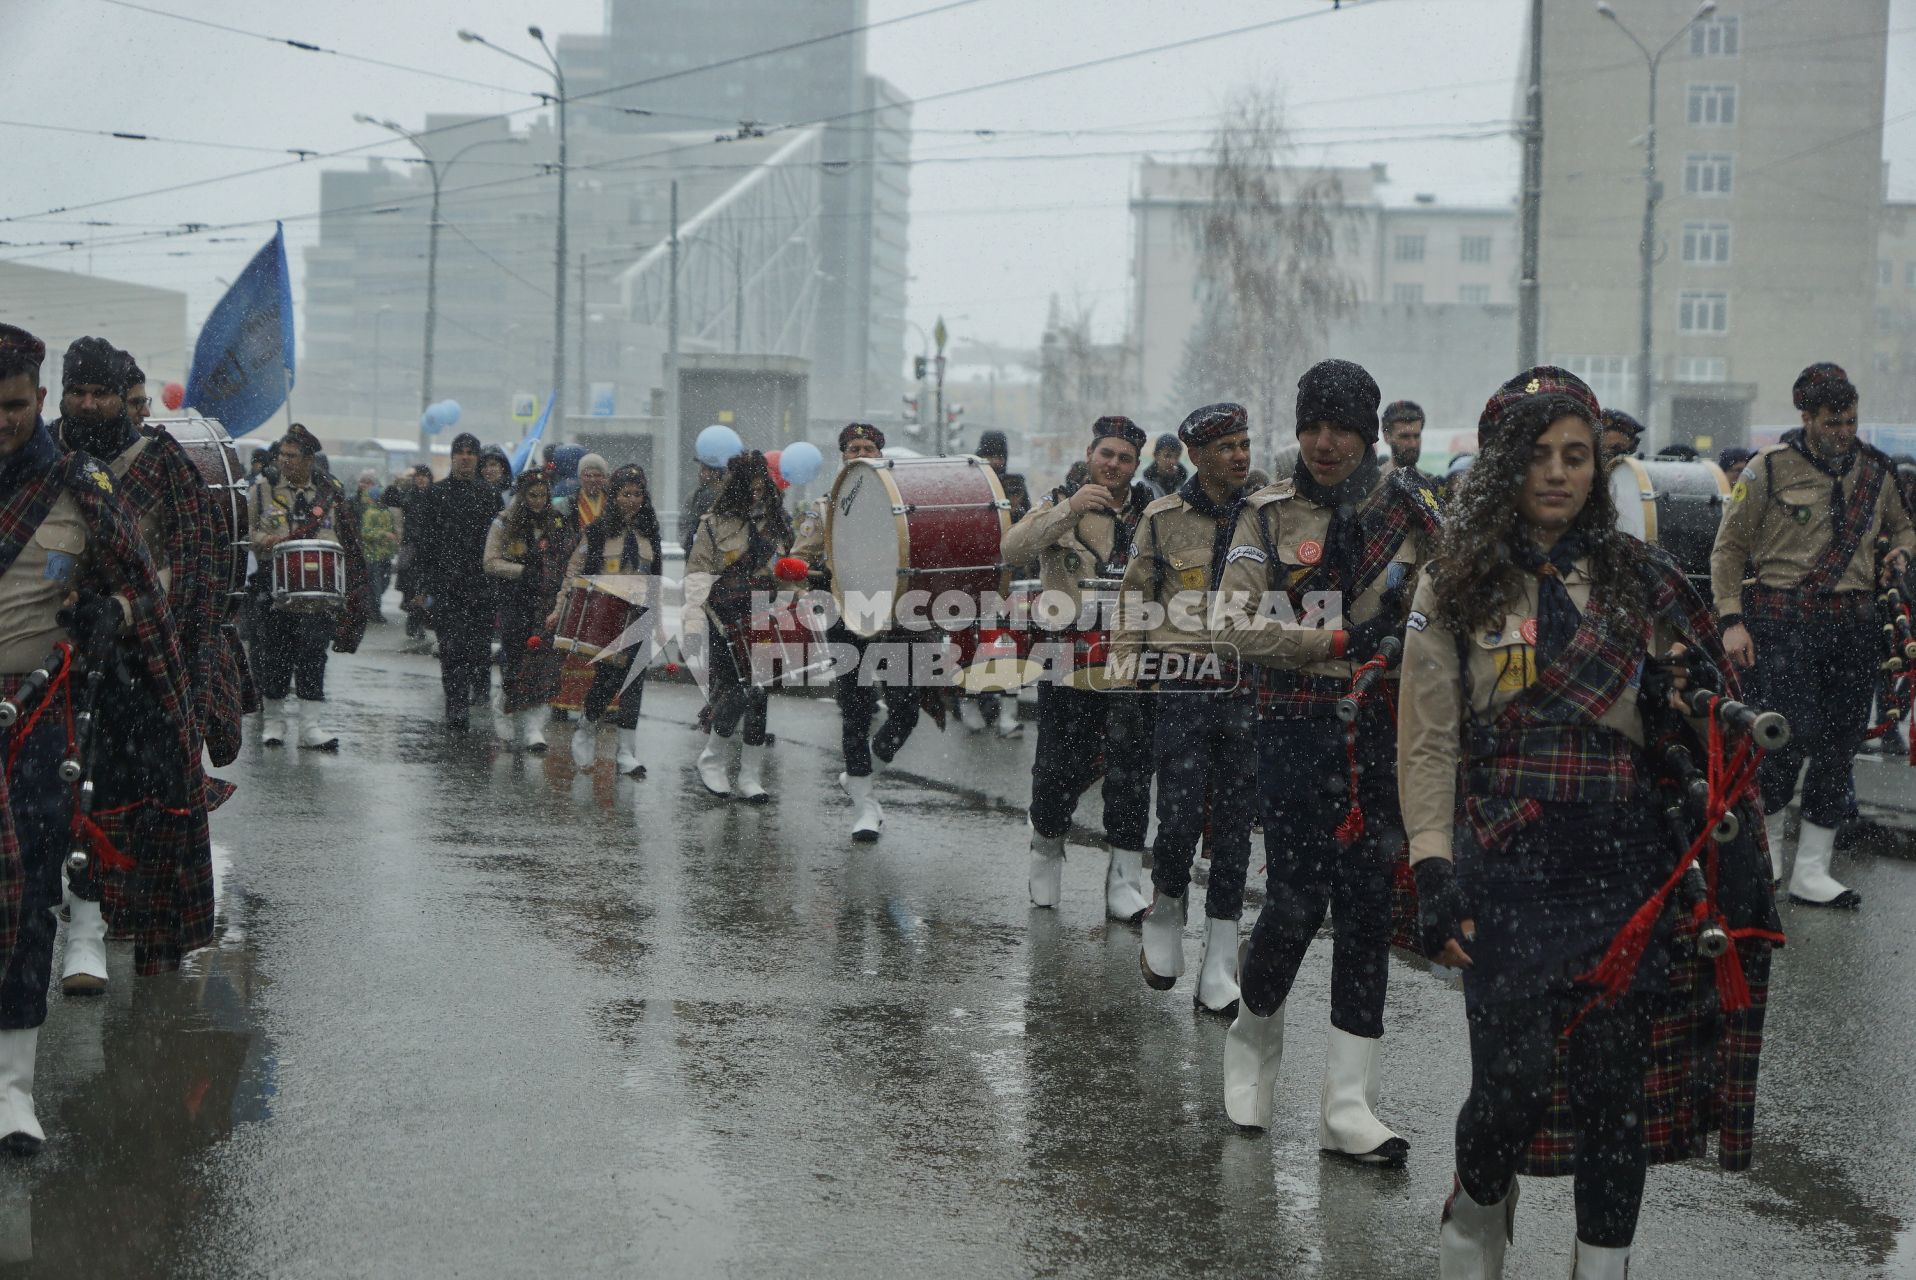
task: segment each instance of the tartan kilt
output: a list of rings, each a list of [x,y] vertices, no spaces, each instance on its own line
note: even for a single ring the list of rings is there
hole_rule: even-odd
[[[203,810],[180,811],[150,802],[95,818],[110,842],[136,862],[131,873],[105,875],[102,885],[102,907],[111,937],[131,938],[135,946],[135,972],[141,977],[177,970],[185,953],[211,943],[214,930],[214,889],[208,824]],[[218,794],[215,783],[208,782],[209,800]]]
[[[572,713],[580,713],[597,671],[589,658],[567,651],[559,672],[558,692],[551,700],[552,707]],[[608,714],[619,707],[619,700],[615,697],[607,709]]]
[[[10,747],[17,735],[25,731],[28,722],[24,719],[0,737],[0,957],[10,956],[17,942],[26,880],[22,855],[11,809]],[[64,706],[63,715],[72,713],[70,688],[61,688],[57,702],[41,702],[49,716]],[[0,675],[0,696],[11,697],[21,685],[25,675]],[[52,731],[43,723],[37,727],[40,732]],[[55,696],[50,689],[46,697]]]
[[[1646,1148],[1651,1165],[1704,1157],[1715,1134],[1719,1167],[1730,1172],[1746,1171],[1752,1165],[1757,1083],[1773,943],[1751,938],[1735,944],[1752,1000],[1749,1009],[1725,1015],[1718,1005],[1712,963],[1694,954],[1695,923],[1684,916],[1678,923],[1669,992],[1659,997],[1652,1024],[1650,1058],[1645,1074]],[[1560,1039],[1552,1101],[1544,1123],[1524,1155],[1519,1172],[1532,1176],[1551,1177],[1573,1174],[1577,1132],[1568,1097],[1565,1040]]]

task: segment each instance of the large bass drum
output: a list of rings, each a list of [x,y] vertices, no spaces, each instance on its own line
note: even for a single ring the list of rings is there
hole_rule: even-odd
[[[1609,463],[1610,492],[1618,513],[1618,528],[1668,552],[1688,577],[1707,581],[1710,575],[1710,558],[1731,484],[1716,463],[1707,460],[1641,459],[1625,456]]]
[[[1009,505],[994,468],[975,456],[912,459],[856,459],[845,467],[834,484],[827,521],[833,589],[844,624],[855,634],[867,638],[891,631],[897,599],[908,591],[925,591],[933,598],[951,590],[977,598],[987,591],[1008,594],[1011,574],[1000,558],[1001,539],[1010,526]],[[864,603],[846,601],[855,593]]]
[[[177,418],[149,418],[147,426],[158,428],[178,443],[201,477],[228,536],[229,548],[222,562],[230,595],[237,596],[243,592],[247,573],[247,545],[250,529],[246,479],[232,438],[218,420],[193,415]]]

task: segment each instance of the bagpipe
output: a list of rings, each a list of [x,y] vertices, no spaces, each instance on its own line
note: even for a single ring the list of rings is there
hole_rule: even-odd
[[[112,656],[82,658],[70,642],[58,642],[41,665],[24,677],[12,694],[0,701],[0,731],[20,727],[23,734],[31,730],[41,715],[53,711],[62,693],[69,694],[75,665],[84,668],[82,696],[70,722],[67,750],[57,769],[59,780],[76,788],[71,824],[72,841],[64,866],[75,875],[86,873],[92,859],[89,849],[100,847],[102,838],[92,818],[96,790],[94,774],[99,744],[99,702]]]
[[[1877,667],[1877,702],[1882,717],[1865,731],[1866,742],[1893,736],[1907,723],[1916,703],[1916,619],[1912,619],[1909,568],[1893,574],[1887,557],[1891,546],[1886,536],[1876,539],[1876,581],[1884,587],[1875,598],[1874,606],[1883,637],[1884,654]],[[1916,767],[1916,735],[1912,735],[1907,762]]]

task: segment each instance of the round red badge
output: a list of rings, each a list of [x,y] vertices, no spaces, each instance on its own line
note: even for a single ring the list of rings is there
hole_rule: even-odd
[[[1299,560],[1306,565],[1315,565],[1321,560],[1323,553],[1323,548],[1321,543],[1315,540],[1308,540],[1301,543],[1298,549]]]
[[[1535,617],[1524,619],[1519,629],[1521,637],[1525,643],[1534,646],[1536,642],[1538,633],[1538,621]]]
[[[314,506],[311,511],[311,515],[315,518],[321,518],[324,514],[323,508],[319,506]]]

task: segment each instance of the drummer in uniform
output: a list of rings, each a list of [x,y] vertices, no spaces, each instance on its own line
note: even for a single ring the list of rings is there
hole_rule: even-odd
[[[161,431],[139,430],[127,394],[143,377],[130,355],[93,336],[76,340],[64,354],[61,417],[52,429],[62,448],[88,454],[105,466],[121,498],[132,512],[167,597],[192,685],[194,724],[217,764],[229,764],[238,750],[243,657],[221,629],[234,553],[233,541],[196,468],[176,440]],[[166,810],[181,808],[174,778],[151,774],[143,763],[143,746],[156,715],[145,699],[135,696],[109,699],[102,709],[98,824],[115,847],[135,851],[149,832],[167,825]],[[68,995],[99,994],[107,987],[103,894],[112,889],[109,913],[117,919],[120,884],[107,885],[98,859],[71,876],[67,946],[61,988]]]
[[[33,1099],[39,1027],[45,1021],[63,861],[73,836],[75,788],[58,777],[85,684],[67,659],[68,645],[108,675],[97,705],[137,696],[145,712],[143,765],[186,810],[179,819],[194,848],[156,839],[142,847],[143,862],[129,873],[137,974],[176,970],[185,951],[207,944],[212,932],[212,887],[205,832],[205,787],[184,662],[164,595],[131,511],[118,499],[109,473],[83,453],[65,453],[41,421],[43,344],[21,328],[0,324],[0,618],[0,696],[16,703],[18,720],[0,733],[0,850],[12,871],[0,881],[0,1104],[0,1151],[31,1156],[45,1141]],[[37,698],[21,692],[26,676],[40,668],[52,677]]]
[[[1029,815],[1032,829],[1029,889],[1032,905],[1055,908],[1060,901],[1065,839],[1080,796],[1090,781],[1100,755],[1103,759],[1103,820],[1107,850],[1106,903],[1109,918],[1135,922],[1150,905],[1144,886],[1143,861],[1150,800],[1152,699],[1144,692],[1113,695],[1047,680],[1039,685],[1037,741]],[[1108,416],[1096,420],[1086,452],[1087,480],[1057,487],[1004,535],[1000,555],[1007,563],[1038,561],[1044,591],[1070,600],[1078,613],[1084,608],[1083,579],[1121,579],[1151,491],[1135,478],[1147,434],[1128,417]]]
[[[297,422],[277,444],[277,476],[270,470],[254,480],[249,495],[251,538],[262,576],[271,579],[273,549],[287,541],[315,541],[340,547],[344,566],[344,598],[336,602],[264,600],[265,610],[256,623],[252,663],[263,702],[262,744],[283,746],[288,730],[287,694],[296,688],[303,725],[298,744],[305,749],[337,750],[338,737],[318,723],[317,712],[325,700],[325,675],[329,646],[338,653],[355,653],[371,612],[365,567],[351,506],[339,481],[315,466],[321,442]]]
[[[1107,669],[1111,686],[1156,688],[1153,756],[1157,786],[1157,832],[1152,852],[1155,899],[1144,919],[1140,960],[1144,980],[1155,989],[1169,989],[1184,970],[1183,939],[1192,862],[1201,836],[1212,855],[1196,1006],[1228,1017],[1239,1000],[1234,974],[1251,827],[1256,811],[1252,690],[1240,680],[1234,657],[1213,630],[1209,608],[1244,505],[1250,462],[1248,415],[1241,405],[1221,402],[1194,410],[1178,428],[1195,471],[1176,493],[1150,503],[1142,516],[1125,574]],[[1152,605],[1164,614],[1147,630]]]
[[[837,781],[854,802],[853,838],[864,843],[878,839],[883,823],[883,809],[872,795],[876,775],[893,760],[918,723],[920,712],[919,689],[909,684],[868,684],[860,681],[860,662],[834,679],[841,724],[841,744],[845,766]],[[830,490],[802,509],[790,555],[808,563],[815,581],[830,580],[829,548],[826,537]],[[886,442],[883,432],[872,424],[850,423],[837,436],[842,468],[861,458],[879,459]],[[834,646],[847,646],[861,658],[870,639],[860,638],[838,619],[827,632],[827,641]],[[875,734],[872,727],[882,699],[885,715]]]
[[[759,804],[771,798],[763,783],[768,699],[767,689],[754,683],[748,651],[752,596],[773,594],[782,585],[774,575],[774,562],[792,546],[793,534],[763,452],[748,450],[730,459],[725,480],[709,512],[701,519],[686,561],[681,646],[696,675],[708,675],[713,719],[695,766],[703,785],[714,795],[734,795]],[[734,733],[741,737],[736,787],[727,778]]]
[[[1386,992],[1395,879],[1405,860],[1405,839],[1396,797],[1394,699],[1383,686],[1363,698],[1350,732],[1335,713],[1359,666],[1373,660],[1386,636],[1400,639],[1419,570],[1435,548],[1436,496],[1407,464],[1383,476],[1376,455],[1380,390],[1366,370],[1346,360],[1323,360],[1298,382],[1295,416],[1300,453],[1292,475],[1251,496],[1221,578],[1221,598],[1249,605],[1224,632],[1242,658],[1258,663],[1257,781],[1262,803],[1268,889],[1238,976],[1242,1002],[1224,1047],[1224,1103],[1233,1122],[1268,1130],[1282,1049],[1285,1006],[1300,966],[1328,912],[1334,922],[1329,1043],[1321,1095],[1320,1146],[1369,1163],[1402,1165],[1409,1145],[1372,1114]],[[1335,592],[1340,629],[1286,625],[1259,612],[1258,602],[1284,597],[1298,615],[1316,592]]]
[[[1873,603],[1876,587],[1903,582],[1916,542],[1889,457],[1856,438],[1859,393],[1840,366],[1822,362],[1805,368],[1792,388],[1802,425],[1753,457],[1732,489],[1711,559],[1711,588],[1726,651],[1741,667],[1755,666],[1758,700],[1789,719],[1789,745],[1764,756],[1760,776],[1773,877],[1782,880],[1786,812],[1806,760],[1799,839],[1788,891],[1792,901],[1811,907],[1856,908],[1862,897],[1829,875],[1835,835],[1853,796],[1853,760],[1866,730],[1882,641]],[[1880,565],[1874,559],[1879,541],[1888,544]]]
[[[657,577],[661,532],[643,469],[628,463],[613,472],[607,489],[610,499],[599,518],[589,524],[567,562],[561,583],[570,584],[581,578],[615,577],[633,580],[635,585],[620,596],[629,603],[643,603],[651,599],[637,583]],[[637,728],[650,645],[636,645],[616,654],[601,653],[592,666],[594,676],[582,703],[582,720],[574,730],[572,752],[577,769],[592,769],[597,759],[596,740],[601,721],[609,718],[618,730],[617,767],[620,774],[643,777],[646,772],[639,758]],[[565,595],[561,594],[545,622],[549,632],[557,625]],[[632,662],[640,663],[636,674],[632,674]]]

